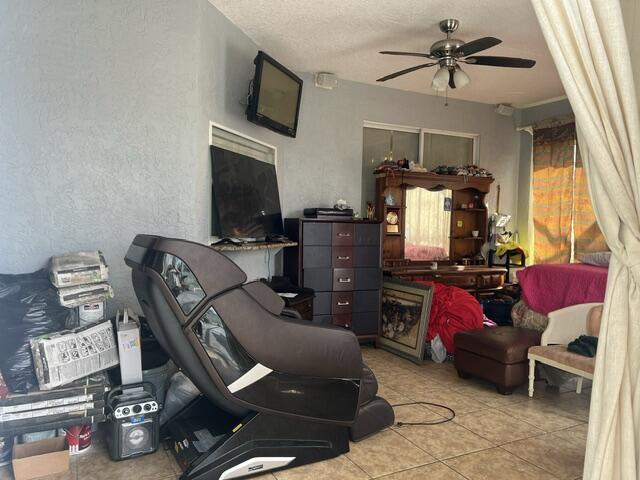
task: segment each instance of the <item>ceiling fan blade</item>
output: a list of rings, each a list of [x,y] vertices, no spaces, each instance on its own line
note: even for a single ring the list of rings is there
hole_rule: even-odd
[[[449,71],[449,86],[451,89],[455,89],[456,87],[454,80],[454,71],[455,70],[451,69]]]
[[[434,58],[428,53],[409,52],[389,51],[380,51],[379,53],[381,54],[390,55],[411,56],[429,58]]]
[[[378,82],[383,82],[397,77],[417,70],[435,65],[438,63],[426,63],[428,64],[423,64],[408,68],[388,75],[377,79]]]
[[[531,68],[536,64],[536,60],[510,57],[488,56],[471,56],[473,57],[468,57],[462,60],[469,64],[516,68]]]
[[[456,49],[453,53],[457,56],[467,56],[488,49],[501,43],[502,41],[494,37],[484,37],[466,43]]]

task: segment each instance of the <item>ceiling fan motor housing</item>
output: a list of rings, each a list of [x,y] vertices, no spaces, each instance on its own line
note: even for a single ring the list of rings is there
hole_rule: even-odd
[[[434,57],[438,58],[442,58],[452,56],[454,51],[461,46],[465,44],[465,42],[459,39],[450,38],[446,39],[440,40],[432,44],[430,48],[430,54]]]

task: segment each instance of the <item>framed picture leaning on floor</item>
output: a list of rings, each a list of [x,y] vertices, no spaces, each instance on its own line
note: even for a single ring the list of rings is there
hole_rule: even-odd
[[[384,349],[405,357],[417,363],[421,363],[424,357],[425,341],[433,293],[433,286],[391,278],[385,278],[383,285],[381,322],[379,328],[378,346]]]

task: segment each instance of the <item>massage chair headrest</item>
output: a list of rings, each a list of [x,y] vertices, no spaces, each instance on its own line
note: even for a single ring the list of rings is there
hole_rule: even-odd
[[[246,282],[247,278],[245,273],[231,260],[207,246],[186,240],[168,238],[152,235],[140,234],[135,237],[125,257],[125,263],[133,269],[143,272],[149,268],[154,269],[154,263],[158,257],[164,254],[169,254],[178,258],[188,266],[195,276],[206,297],[210,298],[223,292],[240,286]]]

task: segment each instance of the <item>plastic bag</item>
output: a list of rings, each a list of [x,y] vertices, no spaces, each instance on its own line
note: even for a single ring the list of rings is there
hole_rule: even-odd
[[[16,393],[25,393],[38,386],[33,366],[29,340],[35,337],[56,332],[77,326],[77,316],[74,311],[60,306],[57,293],[50,282],[47,271],[43,269],[32,273],[13,275],[0,274],[0,355],[0,369],[10,391]]]
[[[447,358],[447,350],[442,341],[439,335],[436,335],[431,341],[431,356],[432,360],[438,363],[443,363]]]
[[[180,372],[176,372],[171,378],[170,385],[165,397],[164,406],[160,415],[160,424],[163,425],[181,411],[185,407],[200,395],[200,392],[187,376]]]

